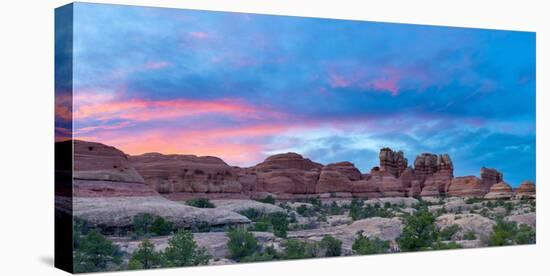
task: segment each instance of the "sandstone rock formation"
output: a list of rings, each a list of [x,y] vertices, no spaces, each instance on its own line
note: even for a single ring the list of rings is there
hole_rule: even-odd
[[[515,191],[516,195],[516,197],[521,198],[534,198],[536,193],[535,185],[533,182],[529,181],[523,181],[520,185]]]
[[[471,196],[482,197],[489,193],[488,197],[494,197],[496,193],[500,193],[497,197],[507,197],[509,192],[507,187],[494,185],[503,181],[503,175],[495,169],[481,168],[479,177],[474,176],[454,177],[453,164],[450,155],[426,153],[417,156],[411,168],[402,151],[394,151],[389,148],[381,148],[379,155],[379,164],[363,175],[352,163],[346,161],[324,165],[312,161],[296,153],[284,153],[271,156],[255,166],[246,168],[232,167],[217,157],[186,155],[167,155],[156,153],[149,153],[137,156],[128,156],[118,149],[97,143],[75,141],[75,195],[88,197],[115,196],[151,196],[160,193],[167,198],[178,200],[196,197],[206,197],[212,199],[233,199],[262,198],[268,195],[281,199],[294,199],[311,197],[332,198],[366,197],[370,198],[393,197],[437,197],[442,195],[466,197]],[[535,188],[533,182],[525,182],[515,192],[520,197],[535,197]]]
[[[192,155],[165,155],[157,153],[149,153],[129,158],[132,164],[144,178],[146,183],[152,186],[160,193],[187,192],[212,193],[240,193],[242,190],[242,186],[238,181],[238,176],[229,165],[219,158],[207,156],[203,157],[199,157]]]
[[[268,214],[278,212],[282,212],[286,213],[286,210],[278,206],[271,204],[264,203],[253,200],[233,199],[223,199],[221,200],[211,200],[211,204],[212,202],[216,208],[227,210],[239,213],[248,209],[253,209],[260,213],[264,214]]]
[[[400,176],[403,171],[407,168],[408,164],[408,160],[404,156],[402,151],[395,152],[389,148],[382,148],[379,153],[380,165],[380,171],[388,173],[396,178]]]
[[[131,165],[126,155],[121,151],[115,148],[98,143],[75,140],[73,144],[74,150],[74,179],[88,180],[111,181],[137,183],[142,183],[145,181],[141,176]]]
[[[484,197],[486,199],[510,199],[514,197],[514,193],[512,189],[507,183],[503,182],[499,182],[499,183],[492,185],[489,191]]]

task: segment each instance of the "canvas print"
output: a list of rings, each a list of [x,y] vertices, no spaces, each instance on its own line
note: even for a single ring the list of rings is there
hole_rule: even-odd
[[[275,261],[344,256],[532,244],[536,243],[536,126],[535,33],[526,32],[192,10],[78,3],[56,9],[56,142],[56,266],[75,273]]]

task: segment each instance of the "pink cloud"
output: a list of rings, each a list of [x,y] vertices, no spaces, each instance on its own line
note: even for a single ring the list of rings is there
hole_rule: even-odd
[[[212,37],[210,36],[212,35],[206,32],[195,31],[193,32],[189,32],[189,35],[194,38],[197,39],[204,39]]]

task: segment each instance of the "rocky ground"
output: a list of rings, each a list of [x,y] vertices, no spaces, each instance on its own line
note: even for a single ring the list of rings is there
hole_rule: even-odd
[[[389,241],[390,247],[387,252],[400,252],[398,239],[402,236],[406,217],[415,213],[424,207],[434,216],[436,229],[441,233],[448,229],[454,229],[439,239],[444,243],[454,242],[462,248],[469,248],[489,246],[491,237],[494,233],[493,229],[498,220],[510,221],[536,228],[535,200],[489,200],[477,198],[466,199],[457,197],[449,198],[428,198],[419,200],[414,198],[388,198],[364,200],[362,206],[372,206],[387,213],[380,217],[376,216],[354,219],[350,216],[351,199],[326,200],[324,204],[308,201],[283,201],[272,204],[248,200],[213,200],[214,208],[203,208],[204,212],[217,212],[222,209],[238,213],[253,209],[260,213],[285,212],[291,219],[286,237],[277,237],[270,231],[251,231],[262,246],[272,246],[283,255],[286,240],[300,240],[310,242],[320,242],[327,234],[341,241],[341,255],[354,255],[353,244],[359,232],[365,237]],[[229,239],[225,232],[196,232],[192,235],[198,246],[203,247],[212,257],[211,264],[224,264],[237,262],[231,259],[227,244]],[[130,237],[109,236],[124,251],[127,257],[131,256],[141,242]],[[161,251],[165,249],[171,236],[150,237],[157,250]],[[257,222],[250,220],[244,224],[252,229]]]

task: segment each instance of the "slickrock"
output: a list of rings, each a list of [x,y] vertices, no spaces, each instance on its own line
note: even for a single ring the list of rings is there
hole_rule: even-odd
[[[513,221],[519,224],[525,224],[533,228],[536,228],[536,213],[532,212],[531,213],[514,215],[506,217],[505,220],[509,221]]]
[[[496,225],[495,221],[477,214],[462,214],[458,215],[452,214],[444,214],[436,219],[436,224],[438,228],[442,229],[456,224],[460,226],[459,234],[457,234],[461,236],[466,233],[471,231],[475,233],[478,239],[483,240],[487,240],[493,231],[493,225]]]
[[[523,181],[520,185],[515,191],[516,195],[516,197],[521,198],[535,198],[536,194],[536,190],[535,185],[532,181]]]
[[[253,200],[237,199],[223,199],[219,200],[211,200],[210,202],[214,204],[216,208],[223,209],[239,213],[248,209],[253,209],[261,213],[266,214],[278,212],[282,212],[286,213],[286,210],[278,206],[271,204],[264,203]]]
[[[512,187],[508,185],[508,184],[504,182],[501,182],[496,184],[492,185],[489,191],[484,197],[486,199],[510,199],[515,196]]]
[[[143,183],[144,179],[141,176],[132,166],[129,161],[127,156],[121,151],[113,147],[98,143],[74,140],[74,178],[84,180],[113,181],[120,182]]]
[[[206,208],[202,209],[189,206],[166,199],[160,196],[153,196],[139,197],[134,196],[130,197],[73,197],[73,216],[83,219],[101,227],[110,228],[123,228],[130,227],[134,216],[146,213],[162,217],[180,227],[191,227],[200,223],[207,223],[214,226],[219,226],[249,223],[249,219],[235,212],[216,208]]]
[[[144,178],[146,183],[154,188],[161,193],[185,192],[214,193],[240,193],[242,190],[242,186],[238,181],[238,176],[229,165],[219,158],[209,156],[199,157],[192,155],[165,155],[157,153],[149,153],[130,157],[132,164]]]

